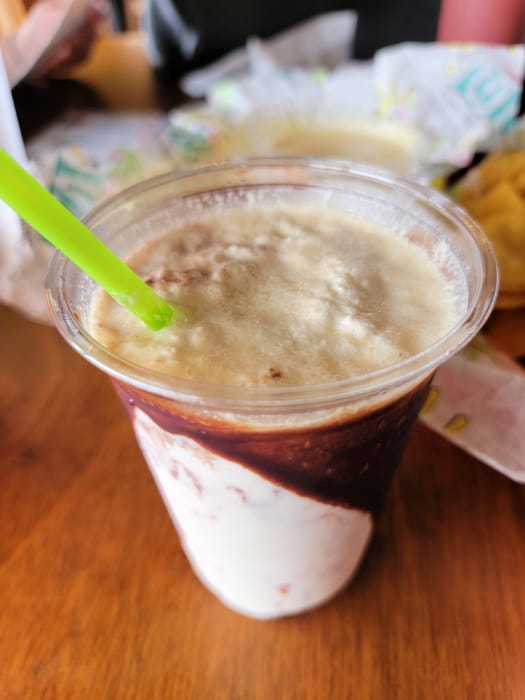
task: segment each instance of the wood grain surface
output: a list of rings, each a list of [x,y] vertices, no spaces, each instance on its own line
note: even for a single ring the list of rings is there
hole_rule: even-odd
[[[386,699],[523,700],[525,696],[525,490],[479,463],[418,424],[365,563],[353,584],[332,602],[310,614],[264,623],[247,619],[225,609],[195,579],[183,555],[174,530],[137,447],[129,425],[107,379],[68,348],[53,329],[32,324],[5,308],[0,313],[0,699],[201,700],[379,700]],[[507,312],[494,317],[489,330],[507,349],[525,353],[525,313]]]

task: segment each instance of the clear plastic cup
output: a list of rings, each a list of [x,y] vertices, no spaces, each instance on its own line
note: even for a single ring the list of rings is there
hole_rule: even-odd
[[[345,163],[284,159],[268,159],[162,176],[142,183],[99,205],[86,219],[86,224],[118,254],[124,258],[142,244],[188,216],[257,201],[258,206],[301,202],[353,212],[388,226],[394,236],[409,234],[462,290],[463,305],[455,327],[427,349],[394,365],[361,376],[321,385],[280,388],[243,388],[194,382],[155,372],[110,353],[89,332],[89,312],[95,284],[59,253],[53,258],[48,277],[48,302],[57,326],[67,341],[83,356],[111,377],[131,420],[141,448],[176,527],[188,558],[198,578],[230,608],[252,617],[271,618],[302,612],[327,601],[350,581],[362,560],[394,474],[436,368],[474,337],[493,307],[497,285],[497,271],[491,247],[477,225],[460,209],[440,194],[384,174]]]

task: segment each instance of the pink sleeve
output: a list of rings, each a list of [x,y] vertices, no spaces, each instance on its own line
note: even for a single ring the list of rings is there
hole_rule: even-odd
[[[525,0],[442,0],[437,39],[444,42],[459,41],[472,41],[482,43],[489,43],[510,44],[522,42],[525,38]]]

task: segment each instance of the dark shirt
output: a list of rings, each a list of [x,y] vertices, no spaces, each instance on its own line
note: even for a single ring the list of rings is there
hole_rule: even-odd
[[[206,64],[243,45],[250,36],[267,38],[317,14],[344,9],[356,9],[358,18],[353,56],[360,59],[372,57],[378,48],[408,40],[431,41],[436,38],[440,0],[333,0],[150,0],[147,15],[147,31],[155,63],[175,74]]]
[[[441,0],[361,0],[357,3],[358,21],[353,52],[353,58],[366,59],[372,58],[379,48],[396,44],[407,41],[430,42],[436,39]]]

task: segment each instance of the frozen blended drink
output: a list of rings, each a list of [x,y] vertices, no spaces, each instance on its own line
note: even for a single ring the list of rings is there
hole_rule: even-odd
[[[301,612],[323,603],[346,585],[356,572],[436,367],[475,334],[493,306],[497,276],[493,255],[481,232],[462,211],[435,193],[374,172],[334,163],[288,160],[263,160],[161,177],[138,185],[102,205],[89,216],[87,224],[160,294],[183,310],[185,320],[154,334],[59,255],[49,273],[48,295],[59,329],[76,349],[111,376],[127,409],[139,443],[198,578],[228,606],[251,617],[269,618]]]

